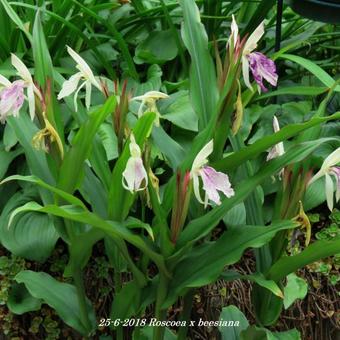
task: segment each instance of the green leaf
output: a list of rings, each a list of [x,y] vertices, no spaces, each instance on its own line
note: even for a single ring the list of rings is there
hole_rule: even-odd
[[[303,58],[299,56],[288,54],[283,54],[279,57],[285,59],[286,59],[294,62],[298,64],[309,71],[317,78],[326,86],[329,88],[333,87],[335,84],[335,80],[325,71],[319,66],[310,60],[308,59]],[[337,85],[334,91],[336,92],[340,92],[340,85]]]
[[[277,282],[285,277],[289,274],[294,272],[299,269],[307,265],[327,257],[332,256],[340,252],[340,238],[338,237],[332,240],[322,240],[316,241],[308,246],[307,248],[300,253],[296,255],[292,256],[283,257],[273,264],[273,265],[266,274],[266,277]]]
[[[177,56],[178,51],[175,39],[171,30],[161,31],[151,32],[148,37],[144,40],[136,47],[134,61],[138,64],[146,63],[153,64],[161,64],[167,61],[172,60]]]
[[[85,209],[86,208],[84,204],[81,200],[70,194],[57,188],[46,183],[37,177],[35,176],[30,176],[14,175],[8,177],[2,181],[0,182],[0,186],[1,185],[10,181],[15,180],[23,181],[31,183],[33,183],[54,193],[61,198],[67,202]]]
[[[23,153],[23,151],[22,149],[18,149],[14,151],[10,151],[0,150],[0,157],[1,161],[0,166],[0,181],[6,173],[9,166],[14,159],[19,155]]]
[[[34,272],[29,270],[25,270],[16,275],[15,280],[19,283],[23,283],[31,295],[36,298],[42,300],[56,311],[59,317],[68,325],[76,330],[84,336],[88,335],[94,328],[96,324],[94,312],[90,303],[88,301],[88,315],[92,324],[90,328],[82,324],[79,316],[80,314],[79,305],[75,286],[57,281],[52,277],[46,273],[42,272]]]
[[[19,214],[26,211],[30,211],[43,212],[75,221],[91,225],[101,230],[118,242],[124,240],[131,243],[138,248],[153,260],[159,268],[161,270],[168,275],[168,272],[165,266],[164,259],[160,254],[156,253],[150,245],[144,241],[142,237],[133,233],[129,229],[133,226],[138,226],[143,227],[144,224],[136,219],[130,219],[125,223],[120,223],[113,221],[105,221],[95,214],[76,206],[60,206],[52,205],[42,206],[35,202],[28,202],[28,203],[14,210],[11,215],[11,221]]]
[[[177,297],[185,288],[200,287],[216,280],[223,270],[225,266],[235,263],[240,259],[245,249],[250,247],[254,248],[258,248],[270,241],[279,230],[284,230],[298,227],[297,223],[290,221],[281,221],[268,226],[245,226],[234,228],[229,228],[217,241],[203,244],[191,250],[185,258],[180,262],[175,264],[174,274],[169,286],[169,294],[164,305],[168,306],[175,301]]]
[[[91,114],[88,120],[83,124],[72,142],[72,146],[68,152],[67,152],[60,168],[59,175],[58,187],[64,191],[71,193],[77,188],[82,175],[83,165],[86,159],[89,157],[93,140],[99,128],[109,114],[113,112],[116,104],[116,98],[113,96],[108,98],[104,105],[99,109]],[[77,167],[74,167],[76,163]]]
[[[161,126],[154,128],[152,132],[152,137],[155,144],[166,158],[174,171],[178,168],[182,161],[185,156],[185,152],[181,145],[179,144],[167,134]]]
[[[256,283],[262,287],[266,288],[267,289],[277,296],[281,298],[283,298],[283,294],[277,283],[272,280],[268,280],[262,273],[257,273],[246,275],[242,275],[234,271],[226,271],[221,274],[221,278],[227,281],[231,281],[240,279],[244,280],[248,280]]]
[[[239,340],[241,331],[246,329],[249,325],[248,321],[245,316],[236,306],[232,305],[226,307],[223,307],[220,316],[220,321],[224,320],[225,321],[234,321],[238,323],[238,325],[234,327],[227,326],[225,327],[221,326],[220,325],[219,330],[221,334],[221,339],[224,340]]]
[[[110,317],[114,320],[120,319],[123,320],[132,317],[133,315],[137,315],[139,304],[141,289],[135,281],[131,281],[126,284],[123,287],[115,296],[112,305]]]
[[[51,58],[49,52],[44,33],[41,21],[40,15],[40,11],[37,11],[33,28],[33,39],[32,44],[34,64],[35,66],[34,77],[35,79],[41,87],[45,86],[47,79],[53,82],[53,67]],[[52,87],[53,90],[53,84]]]
[[[0,1],[4,8],[10,18],[26,36],[30,43],[32,43],[32,36],[18,15],[13,9],[7,0],[0,0]]]
[[[255,100],[261,100],[263,99],[281,95],[292,95],[297,96],[301,95],[306,96],[316,96],[326,92],[328,89],[327,87],[323,87],[301,86],[290,86],[288,87],[281,87],[277,90],[269,92],[257,97]]]
[[[133,340],[153,340],[154,338],[154,333],[155,327],[149,326],[145,327],[140,330],[140,333],[137,338],[135,334],[133,334]],[[163,340],[175,340],[178,338],[177,337],[169,328],[165,327],[165,331],[164,333]]]
[[[14,209],[32,199],[32,195],[28,193],[23,195],[22,193],[17,193],[10,198],[1,215],[0,222],[0,240],[3,246],[14,254],[34,261],[43,262],[49,257],[53,250],[59,236],[54,227],[53,219],[47,215],[34,212],[29,212],[22,215],[12,223],[10,223],[10,217]]]
[[[285,309],[287,309],[298,299],[304,299],[307,294],[308,289],[308,285],[305,280],[297,276],[293,273],[292,273],[287,276],[287,283],[285,287],[284,288],[284,301],[283,301]]]
[[[39,310],[41,307],[42,301],[30,295],[24,284],[16,284],[16,283],[11,286],[7,303],[7,306],[12,313],[19,315],[29,312]]]
[[[237,152],[235,152],[219,161],[215,162],[213,166],[220,170],[227,171],[235,168],[243,163],[248,160],[253,159],[263,152],[267,150],[274,145],[282,141],[293,137],[299,133],[312,127],[319,125],[324,122],[331,120],[335,120],[340,119],[340,112],[333,115],[326,117],[319,118],[314,118],[305,123],[291,124],[285,126],[278,132],[272,135],[263,137],[261,139]]]
[[[217,96],[218,98],[216,75],[213,61],[209,52],[208,43],[208,38],[206,32],[202,23],[201,23],[199,10],[194,0],[178,0],[183,11],[182,39],[190,54],[192,63],[190,69],[190,98],[194,109],[199,119],[199,127],[201,131],[206,126],[209,121],[215,114],[217,103]]]
[[[180,128],[192,131],[198,131],[198,121],[197,116],[193,110],[189,98],[188,91],[180,91],[170,95],[170,98],[162,100],[159,106],[162,118],[167,120],[171,122],[175,125],[180,127]]]

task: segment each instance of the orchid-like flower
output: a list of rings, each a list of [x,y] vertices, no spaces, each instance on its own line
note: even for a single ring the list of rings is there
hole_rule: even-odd
[[[41,93],[35,85],[33,81],[32,77],[29,71],[25,65],[16,55],[12,54],[11,59],[12,64],[15,68],[17,70],[17,74],[21,79],[11,82],[7,79],[0,75],[0,84],[1,88],[0,93],[0,121],[3,123],[6,119],[6,117],[11,115],[18,116],[19,111],[23,104],[25,98],[27,98],[29,106],[29,110],[31,119],[33,120],[35,115],[35,94],[41,100],[42,98]],[[28,90],[27,91],[27,96],[25,97],[24,93],[24,89]]]
[[[283,142],[279,142],[272,147],[268,153],[267,158],[266,160],[268,161],[272,159],[276,158],[283,155],[285,153],[284,149]],[[273,121],[273,128],[275,133],[280,131],[280,128],[278,120],[276,116],[274,114]]]
[[[77,98],[80,90],[85,86],[86,95],[85,96],[85,104],[87,109],[89,109],[91,103],[91,99],[92,85],[102,91],[102,87],[95,78],[93,73],[89,66],[81,56],[76,53],[73,49],[67,46],[67,51],[77,64],[76,67],[79,71],[63,83],[61,90],[58,95],[58,100],[68,96],[75,92],[74,97],[74,102],[75,112],[78,108],[77,103]],[[78,87],[78,85],[81,80],[83,81]]]
[[[191,169],[190,176],[193,180],[194,193],[198,201],[206,207],[209,199],[215,203],[215,204],[220,205],[221,203],[219,191],[223,192],[223,194],[228,198],[234,196],[234,191],[230,183],[228,175],[217,171],[213,168],[207,165],[208,161],[207,157],[213,152],[213,140],[205,145],[197,155],[194,161]],[[205,196],[204,201],[202,200],[199,188],[199,177],[201,177],[203,184],[203,189],[205,192]]]
[[[334,183],[331,176],[335,177],[336,187],[335,201],[338,202],[340,198],[340,166],[336,166],[340,163],[340,147],[339,147],[329,155],[325,159],[320,169],[313,177],[310,181],[308,185],[312,184],[315,181],[325,175],[325,190],[327,202],[327,206],[331,212],[333,210],[334,202],[333,200],[334,196]]]
[[[141,156],[141,151],[139,146],[136,142],[133,134],[131,132],[130,138],[130,142],[129,146],[130,152],[131,157],[128,159],[125,170],[122,174],[123,175],[122,180],[122,184],[124,188],[132,193],[138,191],[144,190],[148,184],[148,178],[146,170],[145,170]],[[143,181],[144,181],[144,185],[142,186]]]
[[[20,80],[15,81],[12,83],[4,77],[0,75],[0,85],[4,87],[0,91],[0,123],[4,123],[7,117],[8,116],[12,115],[17,118],[20,108],[23,106],[25,96],[24,95],[24,81]]]
[[[246,41],[243,49],[242,56],[242,68],[243,78],[246,85],[252,92],[253,90],[249,78],[249,71],[251,71],[255,80],[258,84],[258,88],[259,94],[261,91],[266,92],[267,90],[263,83],[263,78],[272,85],[275,86],[277,85],[278,76],[276,72],[276,67],[274,62],[263,54],[259,52],[253,52],[257,47],[258,42],[264,34],[264,22],[262,22],[249,37]],[[231,37],[235,46],[238,40],[238,26],[233,16],[231,27]]]
[[[158,91],[150,91],[143,94],[145,95],[137,96],[130,99],[133,100],[141,101],[141,104],[138,111],[138,119],[142,116],[145,111],[143,111],[144,107],[145,105],[146,107],[146,111],[156,113],[156,120],[155,125],[159,127],[159,122],[160,114],[158,110],[156,105],[156,101],[160,99],[165,99],[170,97],[166,94]]]

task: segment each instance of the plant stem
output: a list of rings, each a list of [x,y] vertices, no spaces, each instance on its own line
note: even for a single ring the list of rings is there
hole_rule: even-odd
[[[168,282],[168,278],[162,273],[160,273],[160,279],[158,288],[157,293],[155,309],[155,316],[157,320],[162,321],[163,321],[166,316],[166,310],[162,309],[162,305],[167,294]],[[164,335],[165,328],[163,327],[155,327],[154,329],[153,336],[153,340],[162,340]]]
[[[177,338],[179,340],[186,340],[188,328],[188,326],[190,319],[193,300],[195,290],[191,288],[184,297],[183,302],[183,310],[180,316],[180,321],[186,321],[186,325],[182,327],[180,327]]]

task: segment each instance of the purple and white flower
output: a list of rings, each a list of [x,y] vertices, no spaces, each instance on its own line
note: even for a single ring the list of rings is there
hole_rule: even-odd
[[[277,84],[278,77],[275,64],[272,60],[268,58],[263,54],[259,52],[253,52],[257,47],[258,42],[264,34],[264,22],[262,22],[249,37],[246,41],[242,53],[242,68],[243,78],[246,86],[252,91],[254,91],[249,79],[249,71],[251,71],[255,80],[258,85],[258,91],[266,92],[267,88],[264,86],[263,81],[264,80],[268,81],[271,85],[276,86]],[[233,16],[231,28],[231,36],[228,43],[233,43],[235,48],[236,43],[238,40],[238,26]]]
[[[273,86],[277,85],[278,76],[276,72],[276,67],[274,61],[268,58],[263,54],[259,52],[253,52],[248,55],[249,66],[254,78],[257,83],[259,87],[259,92],[267,92],[268,90],[263,83],[263,79],[264,79]]]
[[[28,69],[25,65],[16,55],[12,54],[11,59],[12,64],[17,71],[17,75],[22,79],[12,82],[0,75],[0,121],[3,123],[6,119],[6,117],[11,115],[16,116],[18,115],[19,111],[22,106],[25,99],[27,99],[29,106],[29,110],[31,119],[33,120],[35,116],[35,95],[41,100],[42,98],[41,93],[35,85],[33,81],[32,77]],[[24,89],[26,89],[26,97],[24,94]]]
[[[221,191],[228,198],[234,196],[234,191],[230,183],[228,175],[217,171],[213,168],[207,165],[208,161],[207,157],[213,152],[213,139],[208,143],[207,143],[197,155],[193,163],[190,173],[190,175],[193,181],[194,193],[198,201],[206,206],[208,205],[208,201],[210,200],[219,206],[221,203],[220,195],[218,191]],[[202,200],[200,192],[199,183],[199,178],[201,177],[205,194],[204,200]]]
[[[24,95],[24,83],[21,79],[8,84],[0,90],[0,123],[4,123],[7,117],[11,115],[17,117],[20,109],[23,105],[25,96]],[[1,86],[3,83],[0,79]]]
[[[318,179],[325,176],[325,191],[326,195],[327,205],[330,211],[334,210],[333,209],[334,203],[334,191],[336,191],[335,198],[335,202],[338,202],[340,198],[340,166],[336,166],[340,163],[340,147],[327,156],[322,165],[320,169],[313,177],[310,181],[308,185],[310,185]],[[335,177],[335,188],[334,183],[331,176]]]
[[[74,97],[74,102],[75,112],[78,108],[77,103],[77,98],[80,90],[85,86],[85,105],[88,110],[91,103],[91,98],[92,86],[94,86],[101,91],[103,91],[101,86],[94,76],[93,72],[89,66],[81,56],[76,53],[73,49],[67,46],[67,51],[77,64],[76,67],[79,71],[63,83],[62,88],[58,95],[58,100],[68,96],[75,92]],[[78,87],[78,85],[81,80],[83,81]]]
[[[133,134],[131,132],[130,138],[130,142],[129,146],[130,152],[131,157],[128,159],[125,170],[122,174],[122,184],[124,188],[132,193],[138,191],[144,190],[148,184],[148,178],[146,170],[145,170],[141,156],[141,151],[139,146],[136,142]]]

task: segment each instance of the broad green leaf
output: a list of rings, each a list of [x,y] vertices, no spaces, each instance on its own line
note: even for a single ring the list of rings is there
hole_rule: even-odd
[[[248,321],[245,316],[236,306],[232,305],[226,307],[223,307],[220,316],[220,321],[235,321],[233,322],[238,323],[236,327],[228,326],[224,327],[222,326],[218,327],[221,334],[221,339],[224,340],[239,340],[241,331],[247,328],[249,325]]]
[[[94,245],[96,243],[106,235],[100,230],[92,228],[84,232],[80,233],[76,236],[76,240],[73,242],[69,248],[69,261],[65,269],[64,274],[65,277],[71,277],[75,271],[75,269],[80,267],[82,269],[85,267],[92,253],[92,248]]]
[[[47,215],[34,212],[28,212],[19,216],[13,223],[10,223],[10,217],[13,211],[19,206],[23,205],[34,197],[31,193],[22,194],[22,192],[18,192],[10,198],[1,215],[0,222],[0,240],[3,246],[14,254],[33,261],[44,262],[51,254],[59,236],[54,227],[53,219]]]
[[[237,272],[233,271],[226,271],[221,274],[221,278],[227,281],[231,281],[240,279],[243,280],[248,280],[256,283],[262,287],[266,288],[267,289],[277,296],[281,298],[283,298],[283,294],[277,283],[272,280],[268,280],[262,273],[257,273],[246,275],[242,275]]]
[[[7,117],[7,124],[9,124],[13,130],[21,145],[24,149],[27,162],[29,166],[31,173],[45,181],[46,183],[53,184],[56,182],[48,166],[45,153],[41,150],[36,150],[32,145],[32,139],[36,132],[37,133],[38,129],[26,114],[21,114],[17,117]]]
[[[73,328],[86,337],[94,329],[96,322],[94,311],[90,303],[88,301],[88,314],[91,325],[84,325],[81,321],[79,316],[80,314],[79,305],[77,296],[76,287],[70,284],[59,282],[45,272],[34,272],[29,270],[25,270],[16,275],[15,280],[19,283],[23,283],[31,295],[36,298],[42,300],[56,311],[58,315],[65,323]]]
[[[168,135],[161,126],[154,128],[152,132],[152,137],[155,144],[166,158],[174,171],[178,168],[182,161],[185,156],[185,152],[181,145],[179,144]]]
[[[0,148],[0,181],[6,173],[9,166],[14,159],[19,155],[23,153],[23,150],[21,149],[17,149],[13,151],[9,151],[1,150]]]
[[[192,131],[198,131],[198,121],[197,116],[193,110],[189,98],[188,91],[180,91],[170,95],[170,98],[162,100],[159,106],[162,118],[167,120],[180,127],[180,128]]]
[[[151,32],[148,37],[144,40],[136,47],[134,61],[138,64],[146,63],[151,64],[161,64],[167,61],[172,60],[177,56],[178,51],[175,39],[171,30],[166,30],[162,31]]]
[[[302,86],[291,86],[287,87],[281,87],[277,90],[266,93],[256,98],[256,100],[259,100],[272,97],[274,96],[285,95],[292,95],[297,96],[301,95],[306,96],[316,96],[326,92],[329,89],[326,87],[322,87]]]
[[[11,220],[15,219],[17,215],[23,212],[30,211],[42,212],[56,216],[91,225],[101,230],[118,242],[124,240],[134,245],[147,255],[152,260],[156,263],[160,270],[167,274],[169,274],[165,266],[164,260],[162,256],[154,251],[152,247],[147,243],[146,243],[142,237],[130,231],[129,229],[134,226],[138,226],[143,227],[144,223],[140,222],[136,219],[129,219],[126,223],[120,223],[113,221],[105,221],[95,214],[76,206],[62,206],[50,205],[42,206],[35,202],[30,202],[14,210],[11,215]]]
[[[24,181],[26,182],[33,183],[46,189],[54,193],[61,198],[67,202],[74,205],[81,207],[85,209],[85,206],[83,202],[79,199],[72,195],[53,186],[46,183],[37,177],[35,176],[28,176],[14,175],[8,177],[2,181],[1,180],[0,185],[14,180]]]
[[[285,59],[286,59],[294,62],[298,64],[309,71],[316,77],[326,86],[329,88],[333,87],[335,83],[335,80],[325,71],[319,66],[312,61],[308,59],[303,58],[299,56],[288,54],[283,54],[279,57]],[[335,92],[340,92],[340,85],[336,85]]]
[[[229,210],[223,218],[223,221],[227,227],[230,226],[232,227],[239,226],[246,224],[246,211],[244,203],[243,202],[236,205]]]
[[[285,309],[287,309],[298,299],[304,299],[307,293],[308,289],[308,285],[306,281],[293,273],[292,273],[287,276],[287,283],[285,287],[284,288],[284,301],[283,301]]]
[[[14,283],[16,284],[12,284],[9,294],[7,305],[8,308],[12,313],[20,315],[28,312],[40,310],[42,302],[41,300],[34,297],[30,295],[24,284],[18,284]]]
[[[190,78],[190,98],[194,109],[199,119],[199,128],[201,130],[207,125],[209,121],[215,114],[217,103],[217,83],[214,65],[209,51],[207,34],[202,23],[201,23],[199,10],[194,0],[180,0],[179,2],[183,12],[182,37],[183,41],[189,52],[191,57]]]
[[[123,320],[131,317],[137,315],[138,311],[141,289],[135,281],[130,281],[122,287],[122,288],[115,296],[112,304],[110,317],[114,320],[119,319]]]
[[[276,262],[269,270],[265,276],[269,279],[273,280],[277,282],[285,277],[289,274],[294,272],[299,269],[307,265],[317,261],[324,258],[340,253],[340,238],[338,237],[332,240],[318,240],[311,244],[304,250],[300,253],[296,255],[291,256],[283,257]]]
[[[154,338],[154,331],[156,327],[148,326],[141,329],[139,334],[137,338],[135,334],[134,333],[132,339],[135,340],[153,340]],[[166,327],[165,326],[165,331],[164,333],[163,340],[175,340],[178,338],[177,337],[173,332],[173,331]]]
[[[185,258],[180,262],[175,264],[173,276],[169,286],[169,294],[164,305],[169,306],[186,288],[199,287],[208,284],[216,280],[223,270],[225,266],[235,263],[240,259],[245,249],[250,248],[258,248],[270,241],[278,231],[295,228],[298,224],[292,221],[281,221],[268,226],[246,226],[233,228],[229,228],[217,241],[203,244],[191,250]]]

